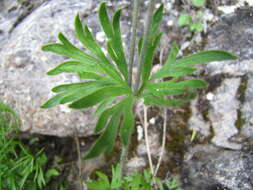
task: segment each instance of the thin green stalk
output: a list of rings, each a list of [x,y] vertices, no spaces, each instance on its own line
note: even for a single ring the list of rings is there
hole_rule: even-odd
[[[134,91],[136,95],[138,92],[139,87],[140,83],[142,68],[143,63],[144,61],[146,50],[147,50],[150,39],[151,34],[152,18],[155,7],[155,4],[156,0],[150,0],[149,6],[148,8],[147,19],[145,25],[144,39],[142,48],[141,52],[141,56],[139,57],[137,73],[137,77],[136,82],[134,87]]]
[[[139,10],[140,4],[140,0],[135,0],[134,3],[132,18],[132,26],[131,31],[130,48],[129,65],[129,70],[128,83],[131,88],[132,85],[132,81],[133,65],[135,56],[136,42],[136,33],[138,17]]]

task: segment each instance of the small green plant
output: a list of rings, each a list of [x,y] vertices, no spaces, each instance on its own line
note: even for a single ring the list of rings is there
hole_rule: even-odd
[[[151,72],[155,50],[159,44],[162,34],[157,32],[162,19],[163,9],[163,4],[158,8],[152,16],[151,21],[151,26],[146,37],[141,39],[139,43],[139,54],[143,63],[140,68],[140,74],[137,78],[136,84],[137,88],[133,89],[128,84],[129,73],[127,67],[127,63],[123,48],[120,29],[120,17],[121,9],[117,10],[114,15],[111,22],[106,10],[106,3],[101,3],[99,10],[99,17],[101,25],[107,37],[107,52],[113,62],[108,58],[95,40],[87,25],[82,25],[78,14],[75,19],[75,29],[76,35],[82,44],[91,54],[85,52],[75,46],[61,33],[58,36],[61,43],[54,43],[45,45],[41,48],[45,51],[50,51],[67,57],[71,59],[63,63],[48,72],[49,75],[54,75],[66,72],[71,72],[75,73],[82,79],[90,79],[84,82],[56,86],[51,90],[57,94],[44,104],[43,103],[42,108],[50,108],[59,104],[63,104],[70,103],[69,107],[75,109],[84,109],[99,104],[96,113],[100,114],[94,131],[101,135],[96,142],[85,156],[86,159],[95,157],[103,153],[109,154],[113,149],[114,142],[119,131],[123,145],[127,145],[133,130],[134,122],[133,106],[138,100],[143,100],[146,105],[171,106],[178,106],[192,99],[196,94],[196,89],[206,87],[207,83],[199,79],[189,79],[183,80],[183,76],[193,73],[196,69],[190,66],[216,61],[236,59],[236,56],[222,50],[212,50],[200,52],[190,56],[179,59],[176,59],[178,52],[178,46],[174,43],[171,48],[171,51],[166,62],[159,71],[153,74]],[[156,79],[162,79],[167,78],[164,82],[156,82]],[[141,85],[139,85],[138,80],[141,76]]]
[[[203,7],[205,4],[206,3],[205,0],[192,0],[192,4],[197,7]]]
[[[25,189],[36,190],[44,188],[49,181],[55,176],[60,174],[54,169],[49,169],[45,170],[45,165],[47,162],[47,157],[42,149],[33,154],[29,150],[23,143],[14,139],[18,133],[18,128],[20,124],[20,120],[17,114],[7,105],[0,102],[0,190],[16,190]]]
[[[101,172],[97,171],[96,173],[98,177],[96,180],[84,182],[90,190],[115,190],[119,189],[126,190],[164,190],[166,186],[169,190],[183,190],[177,183],[175,179],[173,179],[167,180],[163,182],[157,177],[153,178],[153,176],[151,172],[147,170],[144,171],[143,174],[138,172],[135,173],[131,176],[122,177],[121,174],[121,169],[120,165],[115,166],[117,167],[112,167],[112,175],[111,179],[105,174]]]
[[[97,106],[96,112],[98,119],[95,128],[95,133],[99,134],[99,137],[90,149],[84,156],[85,159],[93,158],[102,154],[110,154],[114,147],[115,141],[118,135],[122,143],[121,164],[124,172],[124,166],[126,162],[128,148],[134,128],[135,120],[134,110],[139,102],[143,102],[146,106],[151,105],[167,107],[179,106],[195,97],[198,89],[206,87],[207,83],[200,79],[184,77],[195,72],[194,65],[203,64],[214,61],[235,60],[235,56],[223,50],[212,50],[204,51],[179,59],[177,57],[179,50],[175,42],[172,44],[168,57],[165,63],[159,70],[154,73],[151,72],[155,53],[162,36],[158,29],[163,17],[163,4],[155,10],[155,1],[151,0],[149,4],[144,36],[139,39],[138,48],[135,48],[136,30],[140,0],[134,0],[133,21],[130,50],[130,56],[127,61],[121,37],[120,20],[121,9],[118,9],[111,19],[108,14],[105,3],[100,4],[98,15],[101,26],[107,38],[106,45],[106,53],[101,49],[87,25],[83,25],[78,14],[74,23],[76,36],[85,49],[85,52],[74,45],[61,33],[58,35],[59,43],[53,43],[42,46],[42,50],[51,52],[65,56],[67,60],[51,70],[46,74],[55,75],[63,73],[74,73],[78,75],[80,79],[86,79],[78,83],[65,84],[54,87],[52,90],[56,94],[41,106],[44,108],[49,108],[61,104],[68,104],[69,107],[75,109],[85,109],[93,106]],[[104,186],[108,189],[111,185],[103,174],[98,173],[100,179],[95,184],[102,189]],[[133,77],[133,62],[137,63],[137,74]],[[152,175],[155,175],[152,166],[152,160],[149,159]],[[116,180],[113,186],[120,183]],[[138,49],[135,57],[135,49]]]
[[[181,26],[186,26],[192,31],[202,32],[204,28],[203,25],[203,11],[199,9],[193,17],[189,14],[188,13],[184,13],[180,14],[179,18],[178,19],[178,25]],[[192,0],[192,5],[199,8],[203,7],[205,4],[205,0]]]

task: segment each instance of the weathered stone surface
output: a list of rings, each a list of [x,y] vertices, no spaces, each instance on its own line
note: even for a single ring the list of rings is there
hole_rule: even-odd
[[[197,108],[198,103],[196,98],[191,103],[191,107],[192,115],[188,122],[188,127],[192,130],[198,131],[200,133],[206,137],[207,137],[211,134],[210,129],[211,128],[210,121],[205,121],[202,114],[200,112]]]
[[[229,61],[221,63],[219,62],[213,62],[206,65],[205,70],[208,76],[215,78],[219,77],[222,79],[220,84],[218,84],[215,90],[204,97],[209,103],[207,117],[210,123],[208,126],[212,126],[214,134],[213,135],[212,142],[219,146],[234,149],[240,149],[240,145],[229,142],[231,137],[235,135],[241,134],[247,137],[252,137],[251,122],[250,123],[252,110],[251,104],[253,97],[250,80],[252,81],[253,56],[252,49],[253,41],[251,38],[251,33],[253,30],[252,13],[251,15],[252,10],[243,10],[230,15],[225,16],[222,20],[212,31],[208,38],[208,44],[206,49],[224,49],[238,55],[238,60],[234,61]],[[189,127],[199,131],[197,128],[203,129],[204,124],[196,124],[201,122],[207,125],[203,118],[200,118],[201,113],[196,110],[194,111],[189,123]],[[208,100],[208,95],[212,95],[212,98]],[[238,131],[237,127],[241,127],[241,131]],[[243,126],[238,126],[238,123]]]
[[[9,35],[17,25],[21,22],[39,6],[44,2],[46,1],[44,0],[36,0],[32,1],[24,0],[21,1],[17,0],[1,0],[0,3],[0,51],[2,48],[2,44],[7,43],[7,41],[9,37]]]
[[[40,48],[43,44],[56,41],[57,35],[60,31],[67,35],[74,42],[73,22],[75,15],[79,12],[82,18],[90,14],[91,16],[85,18],[84,20],[91,24],[94,31],[98,30],[98,21],[95,14],[91,14],[94,8],[92,1],[86,0],[75,0],[71,1],[65,0],[57,0],[55,1],[47,1],[37,8],[13,29],[9,36],[7,41],[3,45],[0,52],[0,85],[0,98],[11,105],[20,115],[23,122],[22,130],[31,132],[51,135],[64,136],[71,135],[77,131],[83,136],[92,134],[92,130],[95,122],[95,117],[91,115],[92,110],[78,111],[71,111],[65,105],[46,110],[41,109],[40,105],[53,95],[49,92],[53,86],[64,83],[77,82],[78,80],[74,75],[64,75],[53,77],[44,74],[49,70],[65,59],[64,58],[50,53],[42,52]]]
[[[237,134],[238,134],[238,130],[235,124],[237,120],[237,111],[239,108],[239,102],[236,97],[238,88],[239,88],[241,80],[240,78],[232,78],[230,79],[226,79],[222,82],[221,86],[217,88],[214,92],[214,98],[210,103],[210,107],[209,111],[208,116],[212,124],[212,127],[214,132],[214,136],[212,139],[212,141],[215,145],[220,146],[225,148],[236,149],[238,150],[241,149],[241,145],[231,142],[229,142],[229,139],[233,136]]]
[[[184,188],[188,190],[192,190],[199,189],[197,190],[216,189],[242,190],[250,190],[253,188],[252,184],[253,176],[253,153],[251,152],[246,153],[237,151],[232,151],[224,150],[222,151],[215,147],[210,145],[204,146],[196,146],[190,150],[185,156],[185,161],[182,172],[182,177],[185,184]]]
[[[239,11],[234,14],[227,15],[222,18],[222,22],[213,29],[211,35],[209,35],[207,49],[224,49],[229,51],[233,53],[238,56],[238,60],[229,62],[214,62],[207,65],[206,70],[209,75],[224,74],[234,75],[234,76],[238,75],[240,76],[246,73],[253,73],[253,52],[252,48],[253,40],[252,35],[253,37],[253,17],[251,8]]]
[[[216,84],[212,84],[205,94],[191,103],[192,111],[192,115],[189,121],[189,128],[194,129],[200,132],[202,136],[211,139],[212,146],[209,141],[205,141],[205,144],[199,145],[189,148],[185,155],[184,163],[182,173],[182,177],[186,190],[201,189],[199,190],[214,189],[247,190],[253,189],[252,180],[253,182],[252,163],[252,147],[251,143],[253,139],[252,121],[253,109],[252,101],[253,97],[252,84],[253,80],[252,76],[253,60],[253,50],[252,52],[253,43],[252,36],[253,28],[252,9],[240,10],[233,14],[224,16],[218,24],[212,29],[208,38],[208,43],[205,49],[224,49],[238,55],[238,60],[225,62],[222,63],[218,62],[209,63],[204,69],[208,79],[216,79]],[[201,113],[201,106],[205,106],[205,113]],[[200,105],[201,101],[205,101],[207,105]]]

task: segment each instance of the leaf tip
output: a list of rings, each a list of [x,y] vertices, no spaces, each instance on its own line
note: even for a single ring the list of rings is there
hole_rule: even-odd
[[[54,69],[50,70],[45,74],[50,75],[55,75],[59,73],[56,73]]]
[[[77,106],[75,102],[68,105],[68,107],[72,109],[80,109],[78,105]]]
[[[76,25],[81,23],[80,16],[78,12],[77,15],[76,14],[74,22],[75,26],[76,26]]]
[[[59,32],[58,34],[58,38],[60,41],[64,41],[65,38],[62,32]]]
[[[43,104],[40,106],[40,108],[45,109],[49,108],[47,104],[47,102]]]
[[[47,43],[45,46],[44,44],[41,48],[42,51],[49,51],[49,48],[48,50],[49,45]]]

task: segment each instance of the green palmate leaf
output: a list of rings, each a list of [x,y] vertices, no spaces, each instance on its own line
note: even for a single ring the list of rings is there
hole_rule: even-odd
[[[96,115],[100,115],[109,105],[112,105],[113,101],[117,98],[115,97],[110,97],[102,101],[96,109],[95,113]]]
[[[154,88],[150,88],[148,89],[147,89],[152,95],[162,97],[166,96],[179,95],[184,94],[185,90],[175,89],[160,89]],[[147,95],[149,95],[148,93]]]
[[[122,81],[120,74],[115,70],[115,68],[109,61],[106,57],[101,49],[98,45],[88,28],[86,25],[83,29],[83,27],[80,20],[79,15],[77,15],[75,21],[75,28],[76,34],[78,38],[84,46],[86,48],[89,50],[98,57],[101,63],[100,62],[100,66],[104,71],[104,72],[114,79],[118,81]]]
[[[43,46],[42,49],[44,51],[50,51],[55,53],[58,54],[69,57],[70,58],[76,59],[82,62],[87,63],[96,63],[97,61],[98,60],[91,56],[76,48],[71,49],[71,50],[64,45],[56,43],[51,43],[53,44],[48,44]]]
[[[114,106],[103,111],[103,112],[100,116],[96,124],[95,131],[96,133],[100,133],[106,126],[107,122],[108,123],[111,116],[117,107],[117,105]]]
[[[101,25],[103,29],[103,30],[108,38],[113,38],[114,34],[112,26],[109,18],[107,12],[106,8],[106,4],[104,1],[102,4],[101,2],[99,9],[98,14],[99,12],[99,18]]]
[[[108,17],[107,12],[105,7],[105,3],[103,3],[99,12],[100,17],[105,16],[100,19],[101,24],[109,40],[107,43],[107,46],[108,52],[111,57],[116,64],[119,70],[123,75],[126,80],[128,78],[127,65],[123,48],[122,43],[120,27],[120,19],[121,9],[118,9],[115,13],[113,17],[113,21],[112,26]]]
[[[109,97],[114,97],[129,94],[131,93],[131,90],[129,88],[119,87],[107,87],[98,91],[73,103],[69,105],[70,108],[79,109],[81,109],[96,105],[98,103]]]
[[[119,56],[116,54],[117,48],[119,44],[115,43],[115,41],[109,40],[107,43],[107,49],[109,54],[112,59],[116,64],[118,68],[123,75],[125,79],[127,78],[128,74],[126,68],[127,70],[127,66],[124,58],[121,57],[123,56]]]
[[[97,80],[105,78],[104,77],[100,75],[94,73],[88,72],[79,72],[78,75],[80,79],[96,79]]]
[[[107,63],[108,61],[102,50],[97,43],[94,38],[87,25],[85,25],[84,28],[84,34],[86,42],[84,45],[86,45],[85,47],[97,56],[101,61],[105,61]]]
[[[178,77],[183,76],[194,73],[197,69],[196,68],[184,67],[180,67],[170,66],[172,67],[168,70],[162,69],[164,70],[159,70],[158,72],[153,75],[152,74],[151,80],[158,79],[156,78],[172,77]]]
[[[121,126],[120,131],[120,135],[122,143],[126,146],[127,146],[128,142],[129,138],[130,140],[130,135],[131,135],[134,128],[134,115],[132,109],[134,103],[134,99],[133,97],[129,97],[129,100],[127,100],[126,105],[124,108],[123,117],[124,117]]]
[[[149,105],[166,106],[170,106],[174,107],[175,106],[179,106],[188,101],[192,99],[196,96],[196,93],[192,93],[194,92],[191,93],[187,96],[182,98],[174,99],[164,99],[159,97],[153,96],[149,96],[144,98],[144,103],[145,105]]]
[[[142,74],[142,79],[143,81],[147,81],[150,75],[151,70],[154,56],[155,52],[156,49],[160,42],[160,41],[162,34],[163,33],[161,33],[157,34],[154,38],[153,42],[147,49],[147,50],[146,54],[144,58],[144,62],[142,70],[143,71]]]
[[[62,94],[58,94],[55,96],[51,98],[45,103],[40,107],[42,108],[50,108],[55,106],[61,103],[59,102],[64,98],[65,94],[64,93]]]
[[[62,98],[63,99],[59,102],[62,104],[68,103],[69,102],[78,101],[92,94],[92,93],[96,93],[96,92],[104,90],[102,89],[116,88],[118,87],[114,85],[116,84],[108,84],[96,82],[95,83],[90,85],[86,86],[73,90],[66,92],[66,96]]]
[[[181,59],[176,60],[175,64],[178,66],[187,66],[199,64],[204,64],[210,62],[217,61],[234,60],[238,58],[234,55],[223,50],[206,50],[208,51],[203,51],[192,55],[190,56],[185,57]]]
[[[151,33],[155,33],[158,29],[161,23],[163,16],[163,10],[164,6],[162,3],[160,6],[156,11],[153,16],[152,22]]]
[[[142,80],[144,84],[149,78],[152,66],[154,54],[157,47],[159,45],[162,34],[162,33],[157,34],[156,32],[161,23],[163,10],[163,5],[161,5],[156,11],[153,15],[151,23],[151,27],[148,38],[148,44],[147,49],[144,56],[144,61],[142,65]],[[139,43],[139,49],[138,51],[140,52],[142,48],[143,43],[142,41],[144,40],[140,40]]]
[[[114,79],[120,81],[122,81],[121,75],[118,73],[116,69],[110,62],[106,57],[103,52],[99,47],[95,41],[94,39],[93,42],[91,41],[93,43],[97,45],[97,49],[94,50],[94,51],[101,61],[102,63],[100,65],[106,73]],[[92,37],[91,33],[89,32],[88,27],[85,27],[86,32],[88,36]]]
[[[62,33],[59,33],[58,35],[58,39],[62,42],[65,47],[70,50],[77,48],[72,44],[71,43]]]
[[[108,78],[105,78],[105,77],[101,79],[96,81],[92,81],[76,83],[66,84],[60,85],[53,88],[52,91],[55,92],[70,91],[74,89],[77,89],[81,87],[89,87],[93,85],[95,86],[100,85],[104,86],[108,85],[112,86],[110,85],[116,85],[118,84],[114,81]]]
[[[164,68],[168,68],[169,70],[169,66],[170,66],[174,64],[179,51],[179,49],[176,43],[174,42],[172,45],[169,55],[164,66]]]
[[[87,25],[83,26],[80,20],[79,15],[77,15],[75,19],[75,27],[76,35],[85,48],[86,48],[92,52],[94,54],[101,60],[104,61],[102,60],[106,59],[104,54],[102,50],[100,48],[97,43],[94,39],[90,31],[89,30]]]
[[[118,9],[115,13],[113,17],[113,25],[114,35],[112,41],[112,45],[113,49],[116,54],[118,58],[118,62],[116,62],[118,68],[121,72],[125,78],[126,79],[128,78],[127,65],[126,60],[122,43],[121,34],[120,25],[120,21],[121,9]]]
[[[85,72],[98,73],[96,72],[103,73],[104,73],[103,69],[97,63],[89,64],[78,61],[68,61],[64,62],[53,69],[47,72],[49,73],[46,74],[51,75],[56,75],[65,72],[71,72],[76,73]]]
[[[120,61],[117,55],[116,54],[116,53],[113,48],[112,45],[112,40],[108,40],[107,45],[107,50],[110,56],[115,63],[119,63]]]
[[[158,71],[151,76],[151,80],[158,78],[165,77],[166,77],[166,73],[173,73],[172,69],[175,61],[178,54],[179,50],[176,43],[173,43],[169,54],[166,62],[159,71]]]
[[[58,86],[52,89],[52,91],[57,92],[61,92],[61,93],[56,95],[50,99],[44,104],[43,103],[42,108],[50,108],[56,105],[61,104],[66,104],[64,103],[75,101],[87,96],[101,89],[106,88],[114,87],[115,85],[115,83],[106,80],[103,80],[99,81],[93,81],[81,83],[67,84]]]
[[[169,89],[181,89],[202,88],[206,86],[207,84],[208,83],[202,80],[196,79],[188,79],[190,80],[186,80],[179,82],[169,81],[154,83],[148,84],[146,88],[149,89],[158,89],[162,88]]]
[[[61,33],[59,33],[58,38],[63,44],[66,49],[72,53],[73,51],[73,53],[75,52],[76,54],[80,54],[80,56],[84,56],[82,55],[88,56],[88,59],[89,57],[92,61],[93,64],[93,62],[97,63],[97,62],[96,58],[94,61],[94,57],[91,56],[85,53],[81,50],[76,47]]]
[[[119,124],[122,108],[121,106],[123,105],[122,102],[115,106],[115,109],[111,115],[111,117],[105,130],[98,139],[89,151],[84,157],[85,159],[89,159],[97,156],[104,153],[109,153],[112,151],[114,143],[116,138],[118,125]]]
[[[91,81],[89,82],[73,83],[69,84],[65,84],[57,86],[52,89],[53,92],[58,92],[69,91],[77,89],[81,87],[86,87],[90,85],[96,83],[93,81]]]

